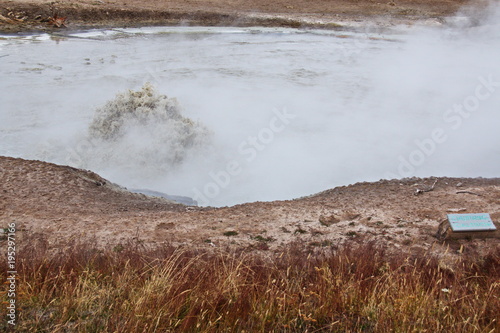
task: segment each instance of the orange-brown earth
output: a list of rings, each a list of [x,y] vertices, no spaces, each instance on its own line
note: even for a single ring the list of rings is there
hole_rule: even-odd
[[[452,15],[465,6],[471,7],[468,0],[317,0],[313,1],[305,0],[190,0],[184,1],[160,0],[0,0],[0,31],[43,30],[54,26],[48,19],[55,16],[67,18],[66,23],[67,27],[77,29],[92,27],[134,26],[141,25],[215,25],[317,27],[335,28],[345,23],[358,25],[373,24],[385,26],[400,23],[411,24],[417,21],[425,21],[438,22],[444,17]],[[478,2],[473,2],[475,7],[480,6]]]
[[[221,208],[188,207],[162,199],[131,193],[88,171],[37,161],[0,157],[0,223],[3,228],[15,221],[19,243],[25,236],[36,236],[41,246],[55,249],[83,241],[95,241],[98,246],[116,246],[133,241],[152,246],[166,244],[203,248],[241,247],[259,250],[278,250],[290,242],[299,241],[312,250],[326,246],[342,244],[347,239],[363,242],[374,240],[390,249],[444,253],[458,253],[482,254],[500,246],[500,238],[452,240],[442,241],[435,237],[439,224],[446,219],[446,213],[490,213],[497,226],[500,219],[500,179],[440,178],[393,180],[339,187],[308,197],[287,201],[259,202]],[[416,194],[420,190],[431,190]]]

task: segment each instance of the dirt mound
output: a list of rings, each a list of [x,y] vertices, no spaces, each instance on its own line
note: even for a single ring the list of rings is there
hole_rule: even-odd
[[[159,198],[130,193],[91,172],[43,162],[0,157],[0,222],[5,225],[16,221],[20,235],[38,235],[51,247],[65,246],[77,240],[93,240],[102,246],[122,244],[131,241],[139,241],[143,244],[156,245],[165,243],[205,248],[231,246],[250,248],[258,250],[278,250],[285,245],[298,240],[313,250],[353,240],[363,242],[374,240],[392,249],[406,248],[412,251],[445,251],[450,245],[454,252],[479,253],[500,245],[499,239],[439,241],[435,236],[440,222],[446,218],[446,214],[460,212],[469,213],[488,212],[497,225],[500,218],[500,179],[485,179],[441,178],[393,180],[357,184],[335,188],[309,197],[287,201],[259,202],[215,209],[184,206]]]

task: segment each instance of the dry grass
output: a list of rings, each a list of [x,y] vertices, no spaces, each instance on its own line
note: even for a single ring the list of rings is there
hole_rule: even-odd
[[[352,244],[339,249],[332,247],[320,253],[306,253],[300,243],[289,245],[286,251],[275,254],[228,250],[199,252],[165,247],[158,249],[146,249],[134,244],[108,250],[98,250],[90,244],[76,245],[69,250],[51,255],[30,245],[18,252],[18,331],[33,332],[245,332],[447,332],[499,332],[498,314],[500,309],[500,250],[481,258],[459,258],[447,263],[428,255],[413,256],[404,254],[390,255],[373,243],[361,245]],[[5,281],[7,268],[3,262],[0,268]],[[0,323],[0,330],[6,329],[6,319]]]

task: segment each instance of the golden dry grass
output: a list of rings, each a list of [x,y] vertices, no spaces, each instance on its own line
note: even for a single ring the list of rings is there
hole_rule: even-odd
[[[52,255],[29,244],[18,253],[18,322],[16,329],[21,332],[391,332],[494,332],[499,330],[498,315],[500,308],[500,250],[480,258],[457,257],[446,261],[430,255],[390,254],[373,243],[348,245],[341,248],[332,247],[317,253],[307,252],[300,243],[294,243],[281,253],[236,251],[230,249],[207,252],[168,247],[148,249],[135,244],[100,251],[91,244],[76,245],[63,252]],[[5,281],[7,268],[3,262],[0,270]],[[8,324],[3,319],[0,329],[5,330]]]

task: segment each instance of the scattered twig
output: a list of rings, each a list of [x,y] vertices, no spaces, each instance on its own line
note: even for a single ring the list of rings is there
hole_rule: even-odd
[[[16,23],[15,21],[0,14],[0,21],[6,23],[11,24]]]
[[[57,28],[67,27],[66,24],[66,17],[60,17],[56,14],[54,14],[54,16],[48,18],[48,24],[53,26]]]
[[[414,195],[418,195],[424,193],[424,192],[428,192],[433,191],[438,180],[436,179],[431,187],[427,187],[422,189],[419,189],[417,188],[414,194]]]
[[[469,194],[478,196],[482,196],[483,195],[473,192],[464,190],[462,191],[457,191],[456,194]]]
[[[462,212],[467,210],[467,208],[451,208],[446,210],[448,211],[446,212],[459,213],[457,212]]]

